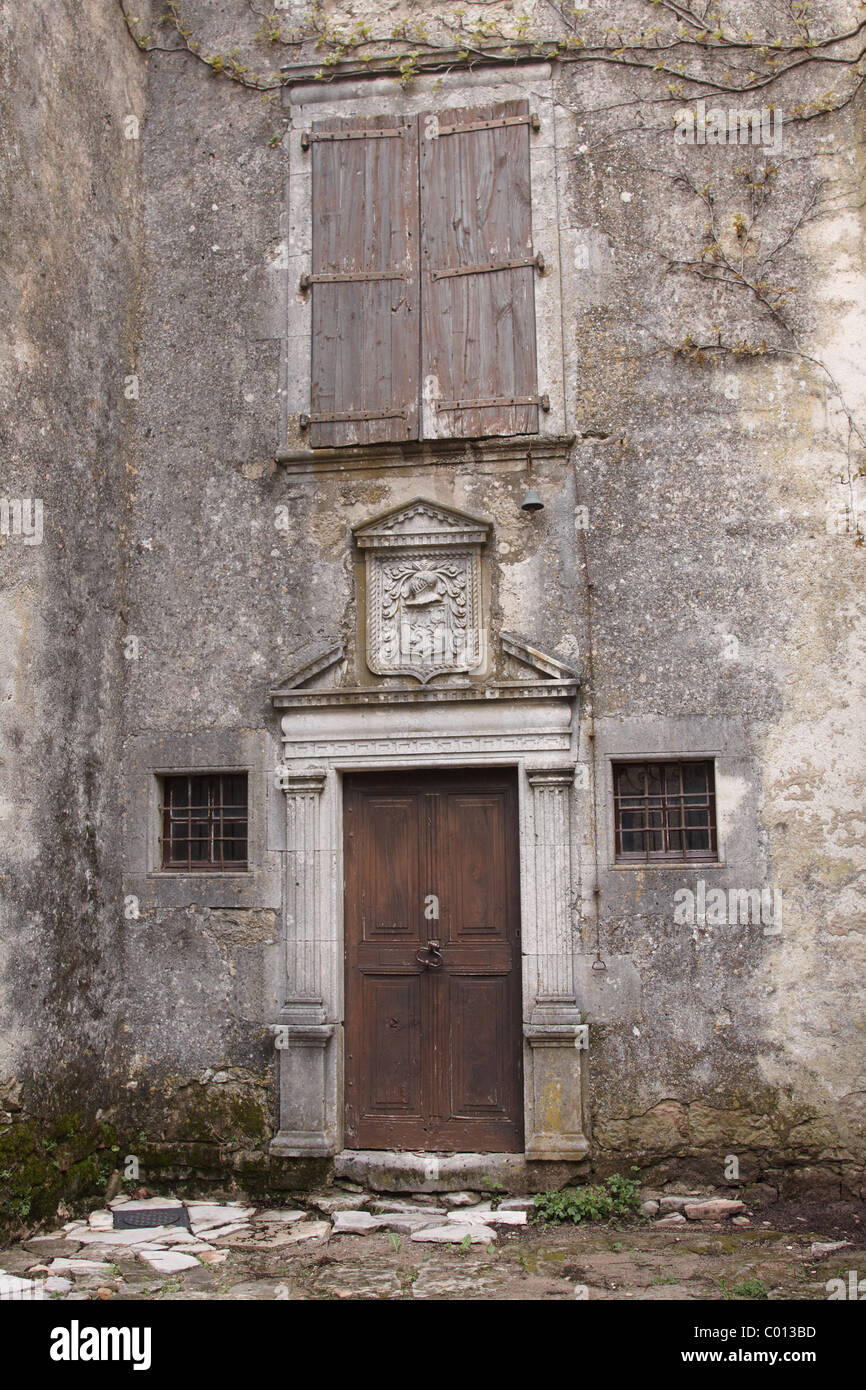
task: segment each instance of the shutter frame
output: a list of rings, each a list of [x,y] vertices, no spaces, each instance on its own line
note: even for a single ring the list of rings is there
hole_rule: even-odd
[[[312,156],[312,269],[300,286],[311,297],[311,373],[310,410],[300,423],[309,430],[311,448],[341,447],[418,438],[419,396],[420,305],[416,118],[385,116],[336,119],[314,123],[307,142]]]
[[[423,437],[473,437],[538,433],[539,422],[534,280],[544,261],[532,243],[529,130],[537,128],[525,100],[478,107],[439,111],[435,122],[419,118],[421,254],[421,374],[425,400],[422,433]],[[496,404],[454,409],[455,402],[485,400]]]

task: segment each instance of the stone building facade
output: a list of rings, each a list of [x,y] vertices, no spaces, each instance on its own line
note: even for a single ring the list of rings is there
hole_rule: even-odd
[[[554,7],[394,6],[386,25],[369,6],[278,6],[267,21],[240,4],[126,7],[93,1],[0,9],[7,60],[3,398],[3,806],[0,1150],[16,1169],[7,1215],[95,1182],[130,1154],[147,1179],[291,1189],[338,1173],[488,1176],[539,1188],[612,1169],[858,1194],[864,1181],[863,968],[864,621],[860,522],[864,452],[863,107],[859,93],[822,112],[799,72],[743,124],[694,25],[678,58],[703,78],[673,90],[647,30],[659,7],[608,3],[581,36]],[[349,805],[377,832],[350,844]],[[843,5],[827,7],[826,32],[845,32]]]

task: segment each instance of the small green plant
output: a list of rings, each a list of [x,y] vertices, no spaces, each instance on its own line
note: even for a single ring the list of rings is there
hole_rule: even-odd
[[[482,1181],[489,1194],[492,1209],[497,1210],[505,1196],[507,1189],[500,1183],[485,1177]]]
[[[715,1281],[721,1292],[724,1299],[740,1298],[758,1300],[767,1299],[769,1295],[769,1288],[759,1279],[748,1279],[740,1282],[729,1288],[723,1278]]]
[[[766,1300],[769,1295],[769,1289],[761,1280],[752,1278],[745,1280],[733,1285],[731,1292],[737,1297],[756,1300]]]
[[[395,1253],[399,1252],[401,1245],[401,1240],[399,1235],[394,1232],[388,1232],[388,1239]]]
[[[420,1271],[416,1268],[411,1266],[401,1271],[400,1275],[401,1287],[404,1291],[410,1290],[420,1276]]]
[[[472,1238],[470,1234],[466,1234],[462,1239],[458,1247],[459,1252],[463,1254],[467,1253],[472,1243]]]
[[[585,1221],[609,1221],[637,1216],[640,1205],[640,1182],[614,1173],[601,1184],[557,1191],[553,1190],[534,1196],[536,1209],[535,1220],[540,1222],[580,1224]]]
[[[651,1285],[676,1285],[679,1281],[676,1276],[670,1275],[665,1276],[656,1276],[651,1281]]]

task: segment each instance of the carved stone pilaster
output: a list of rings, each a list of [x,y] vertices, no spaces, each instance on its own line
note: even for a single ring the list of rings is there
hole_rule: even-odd
[[[535,986],[523,1032],[528,1046],[526,1061],[526,1158],[573,1160],[585,1156],[589,1146],[584,1133],[581,1055],[587,1044],[587,1028],[582,1022],[575,994],[572,924],[572,904],[571,807],[573,768],[527,770],[532,796],[532,822],[534,830],[534,911],[529,944],[530,976]]]
[[[326,779],[323,771],[300,775],[288,773],[284,779],[287,821],[286,886],[286,967],[287,993],[279,1021],[295,1025],[319,1025],[325,1022],[322,980],[321,933],[320,825],[321,799]]]
[[[280,1128],[270,1151],[285,1156],[329,1156],[335,1152],[335,1101],[325,1055],[336,1030],[328,1018],[325,1000],[325,982],[328,977],[330,942],[324,919],[323,900],[328,890],[323,882],[321,839],[322,794],[327,780],[324,771],[296,773],[286,770],[280,781],[286,796],[287,836],[285,900],[286,995],[274,1030],[280,1058]]]

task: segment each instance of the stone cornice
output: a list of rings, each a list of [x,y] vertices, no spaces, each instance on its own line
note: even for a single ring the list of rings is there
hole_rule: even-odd
[[[369,687],[351,687],[327,690],[274,692],[271,697],[274,708],[296,708],[401,704],[430,704],[505,701],[509,700],[572,699],[578,694],[579,681],[574,679],[433,687],[422,687],[417,689]]]
[[[550,459],[562,460],[575,442],[576,435],[561,436],[528,435],[480,439],[441,439],[311,450],[287,450],[276,453],[276,462],[290,474],[329,472],[346,472],[481,463],[525,463],[527,452],[531,448],[534,468]]]

